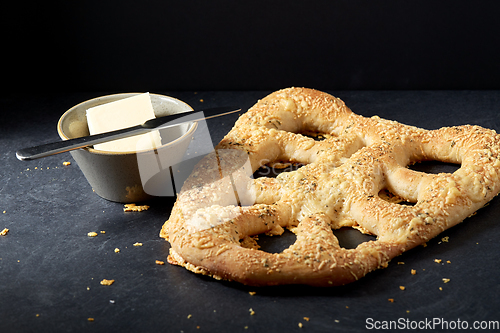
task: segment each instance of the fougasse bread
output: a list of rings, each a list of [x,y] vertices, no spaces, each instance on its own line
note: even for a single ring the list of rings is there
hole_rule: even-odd
[[[303,88],[288,88],[273,93],[261,100],[240,117],[212,154],[207,155],[196,167],[179,194],[170,217],[159,232],[171,245],[168,262],[182,266],[194,272],[255,286],[302,284],[317,286],[334,286],[352,282],[379,268],[386,267],[391,259],[412,248],[427,241],[462,221],[495,197],[500,192],[500,137],[494,130],[468,125],[426,130],[373,116],[368,118],[353,113],[342,100],[320,91]],[[252,237],[263,233],[280,235],[285,227],[296,234],[296,242],[280,253],[269,253],[258,249]],[[376,240],[361,243],[355,249],[347,249],[340,246],[332,231],[343,227],[354,227],[376,236]],[[461,166],[453,173],[432,174],[411,170],[409,164],[430,160],[457,164]],[[262,166],[294,161],[303,165],[296,170],[282,173],[275,178],[253,178],[252,173]],[[378,194],[386,190],[413,204],[403,205],[385,200]],[[325,140],[317,141],[303,133],[321,133]]]

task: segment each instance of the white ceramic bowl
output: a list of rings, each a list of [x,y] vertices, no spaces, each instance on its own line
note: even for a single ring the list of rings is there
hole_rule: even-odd
[[[155,153],[154,149],[134,152],[111,152],[96,150],[90,147],[71,151],[72,156],[82,171],[94,191],[100,196],[111,201],[129,203],[144,201],[153,197],[158,190],[149,191],[142,185],[149,183],[147,177],[152,178],[155,174],[155,170],[162,171],[160,166],[156,165],[158,153],[162,156],[168,156],[168,164],[173,165],[181,161],[187,149],[198,124],[194,122],[167,129],[161,131],[162,145]],[[66,140],[89,135],[86,117],[86,109],[136,95],[139,93],[122,93],[95,98],[81,103],[71,108],[62,115],[57,126],[58,133],[62,140]],[[155,94],[150,94],[151,100],[156,117],[193,110],[188,104],[172,97]],[[162,188],[167,189],[173,186],[168,172],[161,172],[167,177],[155,177],[155,188]],[[172,191],[162,191],[174,195]]]

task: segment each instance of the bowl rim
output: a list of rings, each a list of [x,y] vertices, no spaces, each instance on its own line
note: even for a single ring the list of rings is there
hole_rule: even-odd
[[[198,122],[193,122],[186,132],[182,135],[176,139],[160,146],[156,148],[147,149],[136,151],[111,151],[97,150],[93,148],[89,147],[79,148],[87,151],[90,153],[104,155],[129,155],[136,154],[145,153],[164,148],[173,145],[177,142],[183,139],[187,136],[192,134],[196,129],[198,125]],[[62,125],[65,117],[71,112],[75,109],[87,103],[100,99],[110,97],[127,96],[131,97],[143,93],[141,92],[130,92],[128,93],[118,93],[105,95],[92,98],[81,102],[73,106],[63,113],[59,119],[57,125],[57,131],[60,137],[64,140],[71,139],[63,132]],[[148,94],[162,98],[166,98],[177,101],[181,103],[186,105],[189,109],[184,111],[190,111],[194,110],[189,104],[177,98],[165,95],[153,93]]]

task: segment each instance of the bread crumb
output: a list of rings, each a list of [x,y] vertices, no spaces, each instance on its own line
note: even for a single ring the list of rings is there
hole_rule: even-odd
[[[144,205],[138,206],[137,205],[132,203],[133,204],[125,204],[124,211],[125,212],[139,212],[147,210],[150,208],[148,205]]]
[[[404,286],[400,286],[400,288],[399,286],[400,290],[403,290],[404,292],[405,288]]]
[[[101,234],[105,234],[107,232],[102,230],[100,232]]]
[[[88,237],[96,237],[98,234],[95,232],[90,232],[86,235],[88,235]]]
[[[422,245],[423,247],[427,247],[427,243],[423,243]]]
[[[39,315],[37,312],[36,317],[40,317],[40,313]]]
[[[304,317],[302,318],[306,321],[309,321],[311,319],[308,317]]]
[[[442,259],[434,259],[434,262],[439,263],[443,262],[442,261]]]
[[[104,280],[100,281],[100,284],[103,285],[108,286],[112,285],[115,281],[115,280],[102,279]]]
[[[444,278],[442,279],[444,283],[446,283],[450,282],[450,279],[448,278]]]
[[[192,314],[188,314],[187,319],[190,319],[192,316]]]
[[[4,228],[0,233],[0,236],[6,236],[9,231],[9,230],[8,228]]]
[[[400,265],[404,265],[406,263],[402,262],[399,262],[396,264]]]
[[[442,238],[441,241],[444,242],[448,242],[449,240],[449,236],[446,236]]]
[[[3,213],[4,215],[6,212],[6,210],[4,210]]]
[[[119,253],[120,251],[120,249],[119,248],[115,248],[114,251],[115,253]]]
[[[412,275],[416,275],[417,273],[418,272],[414,269],[411,269],[411,273]]]
[[[392,303],[394,303],[394,299],[390,298],[387,300]]]
[[[90,317],[87,319],[89,322],[94,322],[94,318]]]
[[[139,242],[137,242],[132,245],[134,246],[143,246],[143,244]]]
[[[446,263],[451,264],[451,261],[449,260],[447,260]]]
[[[255,311],[251,308],[249,309],[250,315],[255,315]]]
[[[441,287],[439,287],[439,290],[442,291],[444,289]]]
[[[67,161],[66,161],[62,163],[65,167],[66,166],[71,165],[71,162]]]
[[[156,260],[156,264],[159,265],[165,265],[165,262],[164,261]]]
[[[303,325],[300,321],[298,324],[299,328],[302,328],[303,326]]]
[[[250,291],[249,293],[251,296],[256,295],[256,292],[254,291]]]

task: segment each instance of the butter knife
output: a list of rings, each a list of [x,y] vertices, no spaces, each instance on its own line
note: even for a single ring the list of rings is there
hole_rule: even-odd
[[[162,129],[176,126],[183,123],[192,122],[223,116],[240,111],[242,108],[226,106],[228,107],[217,107],[179,113],[175,114],[151,119],[142,124],[127,128],[104,133],[66,140],[64,141],[59,141],[21,149],[16,152],[16,157],[23,161],[36,159],[90,146],[101,143],[146,133],[156,129]],[[187,120],[182,118],[190,115],[195,115]],[[196,117],[196,113],[200,113],[200,117]]]

